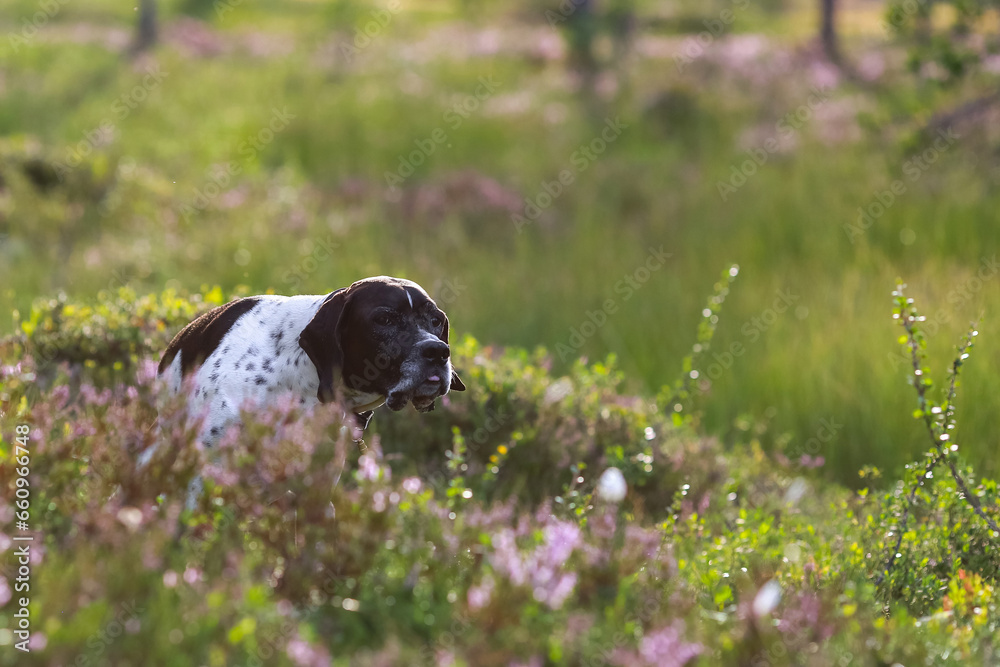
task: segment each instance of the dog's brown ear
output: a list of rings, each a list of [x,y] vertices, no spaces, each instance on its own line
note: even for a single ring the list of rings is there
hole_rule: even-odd
[[[330,294],[301,333],[299,337],[299,345],[306,353],[316,368],[319,380],[317,398],[322,404],[331,402],[335,399],[334,385],[336,376],[343,367],[343,352],[340,340],[340,325],[349,297],[345,288]]]
[[[443,319],[443,334],[440,338],[444,343],[449,344],[449,336],[450,324],[447,316],[442,310],[441,312]]]
[[[450,391],[462,391],[466,390],[466,387],[461,379],[453,369],[451,376],[450,383]],[[446,314],[445,315],[442,310],[442,315],[444,319],[442,341],[447,344],[449,343],[449,336],[450,324]]]

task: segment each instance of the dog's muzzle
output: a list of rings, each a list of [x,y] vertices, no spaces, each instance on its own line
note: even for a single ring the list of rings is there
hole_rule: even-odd
[[[450,347],[439,339],[433,338],[422,341],[416,345],[412,354],[401,366],[402,377],[399,383],[389,391],[386,400],[386,406],[395,411],[401,410],[410,401],[419,412],[426,412],[433,409],[435,399],[448,393],[451,381]]]

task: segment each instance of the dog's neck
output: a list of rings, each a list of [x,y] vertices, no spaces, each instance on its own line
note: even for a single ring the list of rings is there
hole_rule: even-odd
[[[355,413],[360,413],[373,410],[381,406],[385,403],[386,399],[384,395],[372,392],[366,392],[348,388],[344,388],[344,397],[350,410]]]

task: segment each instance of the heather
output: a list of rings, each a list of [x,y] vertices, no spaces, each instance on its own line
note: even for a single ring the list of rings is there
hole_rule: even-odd
[[[947,41],[910,39],[883,26],[889,3],[841,3],[844,50],[852,69],[841,71],[823,60],[811,42],[817,1],[594,0],[635,14],[629,39],[620,45],[600,30],[600,67],[589,95],[574,68],[572,22],[553,22],[546,12],[563,2],[406,1],[361,49],[354,41],[383,3],[354,0],[157,0],[162,27],[159,44],[140,58],[127,57],[137,3],[97,0],[52,3],[59,10],[34,29],[40,0],[10,0],[0,18],[3,105],[0,113],[0,308],[26,316],[36,297],[90,300],[101,290],[128,286],[139,295],[220,285],[229,293],[323,293],[380,272],[415,279],[443,304],[457,330],[494,345],[551,349],[556,372],[566,373],[577,358],[603,359],[614,352],[632,393],[653,394],[678,372],[703,300],[700,288],[733,261],[742,267],[742,285],[720,327],[716,364],[703,389],[703,420],[710,433],[733,445],[748,420],[769,420],[761,445],[770,450],[786,437],[807,442],[826,419],[841,425],[824,444],[825,474],[857,488],[859,468],[873,464],[896,475],[921,452],[908,398],[898,391],[899,358],[883,347],[894,334],[884,315],[884,288],[902,275],[930,305],[942,356],[970,318],[994,311],[1000,295],[996,264],[996,106],[960,118],[943,141],[928,125],[995,89],[996,58],[951,85],[937,66],[914,70],[913,43],[938,50]],[[963,419],[969,459],[990,476],[1000,473],[992,448],[993,410],[973,400]],[[998,376],[985,364],[970,368],[966,381],[977,395],[1000,394]],[[652,249],[670,256],[643,282],[634,279]],[[618,306],[595,332],[585,325],[609,298]],[[607,131],[601,154],[580,152]],[[13,318],[2,317],[0,333],[14,332]]]
[[[0,664],[79,665],[959,665],[996,663],[998,545],[996,426],[1000,179],[998,1],[641,0],[4,0],[0,20],[0,311],[0,399]],[[420,282],[449,316],[454,360],[469,388],[427,414],[378,412],[361,447],[344,433],[335,406],[306,415],[285,402],[247,414],[215,454],[201,451],[181,398],[164,397],[151,372],[172,335],[198,314],[234,297],[255,294],[324,294],[376,273]],[[15,650],[20,577],[17,493],[30,488],[32,653]],[[156,4],[158,41],[136,47],[136,14]],[[822,5],[836,5],[839,42],[817,39]],[[184,508],[185,489],[197,473],[207,488],[194,510]],[[160,443],[148,466],[137,467],[138,454]]]
[[[91,304],[40,300],[18,335],[4,340],[0,384],[4,456],[12,455],[14,424],[30,423],[32,519],[41,537],[32,560],[33,651],[19,655],[5,642],[1,664],[438,665],[966,664],[992,658],[1000,612],[995,601],[997,537],[956,491],[943,460],[914,466],[888,493],[850,490],[823,480],[813,454],[790,443],[781,452],[766,452],[759,443],[767,424],[752,424],[734,446],[699,433],[695,416],[662,404],[691,400],[684,378],[652,396],[629,395],[613,358],[553,374],[551,352],[496,348],[465,336],[453,349],[470,391],[451,395],[431,414],[380,412],[365,436],[364,453],[347,433],[336,405],[300,415],[294,400],[244,415],[245,426],[228,431],[215,456],[202,451],[179,397],[165,396],[155,379],[155,354],[179,324],[221,298],[218,291],[186,297],[171,293],[138,297],[123,289]],[[718,281],[686,367],[702,368],[735,271]],[[996,483],[974,479],[956,454],[954,460],[995,522]],[[202,470],[207,490],[193,510],[184,509],[184,488]],[[10,605],[14,578],[8,570],[0,581],[0,603]],[[148,466],[137,468],[138,453],[161,442]],[[4,464],[1,483],[12,488],[15,467]],[[620,471],[625,493],[617,494],[608,469]],[[12,500],[4,499],[0,514],[12,526]],[[99,365],[72,355],[100,357]],[[11,530],[0,535],[9,550]]]

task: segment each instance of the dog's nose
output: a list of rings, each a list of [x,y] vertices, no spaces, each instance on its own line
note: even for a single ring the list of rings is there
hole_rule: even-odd
[[[450,355],[450,350],[447,344],[439,340],[426,340],[417,345],[422,356],[429,361],[436,361],[441,362],[447,360]]]

